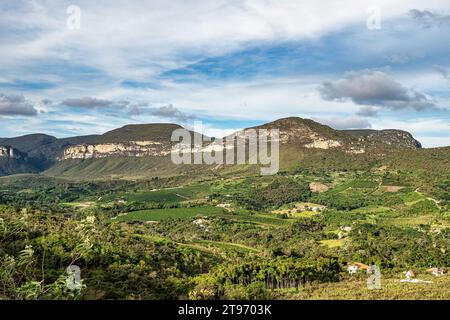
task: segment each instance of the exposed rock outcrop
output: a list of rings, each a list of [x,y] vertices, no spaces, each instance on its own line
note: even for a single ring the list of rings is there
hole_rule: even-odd
[[[10,146],[0,146],[0,157],[4,158],[15,159],[26,159],[26,153],[21,152],[17,150]]]
[[[367,129],[365,130],[344,130],[344,132],[348,133],[354,136],[359,137],[360,142],[371,143],[382,143],[401,148],[412,149],[416,149],[422,147],[420,142],[413,138],[413,136],[408,132],[400,130],[393,129],[379,130],[375,130]]]
[[[171,147],[160,142],[152,141],[130,141],[126,143],[113,143],[91,144],[85,144],[72,146],[64,150],[64,155],[58,160],[77,159],[81,159],[102,158],[112,156],[130,156],[134,157],[151,156],[163,156],[169,154],[171,149]]]

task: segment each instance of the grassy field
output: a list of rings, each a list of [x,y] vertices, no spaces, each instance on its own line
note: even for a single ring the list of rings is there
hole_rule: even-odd
[[[356,209],[351,210],[352,213],[361,213],[365,214],[378,213],[386,213],[392,210],[391,209],[391,208],[383,206],[366,206],[368,207],[363,207]]]
[[[240,244],[225,242],[206,240],[200,240],[196,241],[193,241],[192,244],[199,245],[203,247],[212,248],[217,248],[217,249],[226,251],[228,250],[232,250],[245,253],[260,253],[260,250],[247,246]]]
[[[231,219],[237,221],[250,223],[270,227],[278,227],[290,225],[296,219],[284,219],[276,215],[270,214],[263,214],[257,213],[259,214],[225,214],[220,216],[227,219]]]
[[[297,218],[310,218],[315,216],[319,214],[319,212],[313,211],[304,211],[300,212],[295,212],[290,215],[290,217]]]
[[[209,186],[205,184],[203,185],[194,185],[154,190],[141,190],[133,192],[127,192],[117,193],[105,196],[101,200],[102,203],[114,201],[120,199],[130,202],[143,202],[174,203],[197,199],[204,197],[208,194]]]
[[[415,226],[430,224],[434,219],[435,221],[436,217],[432,215],[420,215],[422,216],[410,217],[409,217],[387,218],[383,219],[383,223],[387,225],[392,225],[404,227],[417,227]]]
[[[421,194],[417,192],[410,192],[401,196],[401,198],[406,205],[412,205],[422,200],[426,199],[426,197]]]
[[[346,240],[342,239],[327,239],[329,240],[324,240],[320,241],[321,244],[326,246],[329,248],[333,248],[342,247],[345,243]]]

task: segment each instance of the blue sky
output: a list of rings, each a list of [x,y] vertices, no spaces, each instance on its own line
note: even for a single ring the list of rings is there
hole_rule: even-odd
[[[427,147],[450,145],[450,11],[450,3],[446,1],[377,1],[375,10],[370,1],[349,1],[344,4],[334,1],[311,3],[304,1],[221,1],[217,0],[167,1],[144,1],[32,1],[1,2],[0,37],[0,136],[5,137],[40,132],[62,137],[103,132],[129,123],[172,122],[190,126],[197,120],[202,120],[207,134],[217,136],[225,135],[235,130],[288,116],[311,118],[339,129],[349,128],[402,129],[409,131]],[[71,23],[76,16],[67,8],[75,4],[80,10],[79,29]],[[368,21],[379,21],[375,28]]]

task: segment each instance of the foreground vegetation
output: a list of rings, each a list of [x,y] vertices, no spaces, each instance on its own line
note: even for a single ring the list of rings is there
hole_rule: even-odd
[[[399,158],[396,170],[380,165],[364,170],[333,170],[309,168],[294,168],[270,177],[234,174],[194,179],[183,177],[129,181],[113,180],[84,183],[35,175],[22,175],[0,178],[0,299],[450,299],[450,277],[446,274],[437,278],[425,271],[431,267],[449,268],[450,264],[450,242],[449,177],[446,171],[425,176],[421,169],[403,170],[403,158]],[[349,276],[347,266],[355,262],[381,267],[382,289],[369,291],[364,270]],[[80,268],[82,282],[73,288],[74,277],[65,268],[76,265]],[[416,283],[400,282],[407,270],[415,271],[420,282]]]

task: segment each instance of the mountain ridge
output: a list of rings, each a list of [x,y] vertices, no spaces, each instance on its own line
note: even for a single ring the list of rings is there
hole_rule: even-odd
[[[100,135],[94,135],[78,136],[60,139],[46,134],[33,134],[10,138],[0,138],[0,146],[10,146],[22,154],[18,172],[27,172],[25,164],[29,165],[29,172],[42,172],[47,170],[58,175],[58,168],[64,167],[64,172],[71,171],[66,161],[73,160],[72,166],[87,165],[84,161],[89,159],[93,166],[96,159],[122,158],[115,165],[111,166],[111,171],[120,173],[121,167],[126,167],[132,158],[164,158],[155,162],[164,167],[170,172],[171,168],[162,162],[171,160],[167,158],[175,142],[169,141],[173,130],[184,128],[180,125],[172,123],[156,123],[152,124],[130,124],[111,130]],[[316,153],[322,150],[336,151],[354,155],[367,153],[382,156],[391,150],[402,149],[421,149],[421,144],[408,132],[394,129],[382,130],[363,129],[355,130],[337,130],[313,120],[296,117],[286,117],[247,129],[280,129],[280,144],[282,149],[288,149],[295,154],[306,153]],[[16,173],[12,164],[20,159],[8,159],[8,170],[0,171],[2,175]],[[146,165],[142,167],[144,171],[158,171],[158,166],[152,167]],[[232,135],[240,135],[239,131]],[[295,162],[296,156],[291,158]],[[8,157],[5,154],[3,161]],[[304,157],[299,155],[298,159]]]

